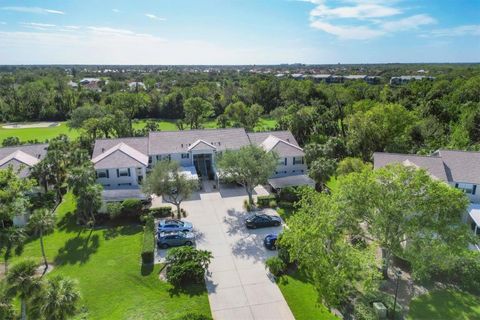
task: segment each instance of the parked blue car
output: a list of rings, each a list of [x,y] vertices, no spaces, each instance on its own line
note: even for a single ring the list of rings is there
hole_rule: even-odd
[[[274,227],[280,226],[282,221],[280,217],[276,216],[267,215],[262,213],[255,213],[247,218],[245,221],[245,224],[247,228],[251,229],[269,227],[275,226]]]
[[[162,232],[158,234],[157,241],[157,246],[164,249],[175,246],[190,246],[194,245],[195,241],[195,235],[191,232]]]
[[[192,231],[193,227],[193,225],[189,222],[176,219],[164,219],[159,222],[157,230],[159,232],[183,231],[187,232]]]

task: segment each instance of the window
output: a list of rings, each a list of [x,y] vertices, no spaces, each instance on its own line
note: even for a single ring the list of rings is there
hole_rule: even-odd
[[[103,187],[110,187],[110,184],[102,184]]]
[[[96,172],[97,174],[97,178],[109,178],[109,173],[108,169],[106,170],[97,170]]]
[[[287,166],[287,158],[284,158],[284,165]]]
[[[119,183],[118,186],[130,186],[133,184],[129,183]]]
[[[152,156],[149,156],[148,163],[151,164],[153,159],[152,160]]]
[[[189,153],[182,153],[182,154],[181,158],[184,159],[188,159],[189,157]]]
[[[120,169],[117,169],[117,177],[125,177],[130,176],[130,168],[124,168]]]
[[[280,158],[278,161],[278,165],[282,165],[285,166],[287,165],[287,158]]]
[[[464,191],[464,193],[470,194],[474,195],[476,191],[476,185],[465,183],[457,183],[455,186],[455,187]]]
[[[294,157],[293,160],[293,164],[295,165],[304,164],[304,157]]]

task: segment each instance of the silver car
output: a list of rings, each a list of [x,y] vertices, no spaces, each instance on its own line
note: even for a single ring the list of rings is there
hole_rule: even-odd
[[[160,232],[164,232],[181,231],[190,232],[193,228],[193,224],[187,221],[176,219],[161,219],[158,225],[157,231]]]
[[[195,235],[191,232],[185,232],[179,231],[181,232],[159,232],[157,239],[157,247],[165,249],[169,247],[176,246],[181,246],[185,245],[190,246],[195,243]]]

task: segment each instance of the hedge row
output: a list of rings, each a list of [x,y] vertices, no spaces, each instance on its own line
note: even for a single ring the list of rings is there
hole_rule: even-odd
[[[269,207],[272,201],[275,202],[276,200],[276,196],[274,195],[266,195],[264,196],[258,196],[257,199],[257,205],[260,207]]]
[[[173,213],[172,208],[173,207],[167,206],[161,206],[163,207],[151,208],[148,211],[148,215],[155,218],[162,218],[171,217]]]
[[[150,264],[154,262],[155,239],[155,223],[153,218],[147,218],[144,228],[143,241],[142,251],[141,255],[143,264]]]

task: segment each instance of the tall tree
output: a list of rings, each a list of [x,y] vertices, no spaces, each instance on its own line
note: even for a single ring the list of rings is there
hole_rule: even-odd
[[[40,241],[41,250],[44,262],[45,269],[44,270],[44,275],[48,269],[48,265],[47,258],[45,252],[44,241],[43,236],[53,231],[55,226],[55,213],[47,209],[36,209],[30,216],[28,224],[28,228],[36,234],[38,234]]]
[[[186,100],[184,106],[185,122],[189,124],[191,129],[200,129],[202,125],[208,118],[212,116],[214,112],[212,104],[207,100],[203,99],[199,97],[194,97]]]
[[[139,93],[121,92],[113,95],[112,100],[112,105],[117,108],[123,111],[126,116],[128,120],[128,125],[131,137],[133,135],[133,129],[132,120],[142,111],[146,109],[150,102],[149,96],[144,93]]]
[[[278,160],[278,155],[273,152],[267,152],[263,149],[257,146],[249,145],[237,150],[227,150],[217,159],[217,166],[220,172],[221,178],[233,181],[243,185],[248,195],[249,202],[253,205],[253,189],[258,185],[267,183],[268,178],[272,176],[276,168]]]
[[[8,262],[14,252],[20,254],[23,249],[24,243],[26,239],[26,235],[23,228],[16,227],[10,226],[12,227],[3,228],[0,233],[0,252],[3,252],[4,263],[4,267],[5,275],[8,271]]]
[[[176,206],[177,210],[177,214],[180,218],[181,213],[180,208],[181,203],[191,195],[196,188],[198,188],[198,182],[194,180],[189,180],[185,175],[180,172],[180,168],[178,162],[160,161],[155,166],[146,179],[142,187],[145,193],[158,195],[163,197],[163,200]]]
[[[6,281],[8,285],[8,294],[11,296],[18,296],[21,306],[21,319],[26,320],[28,312],[27,305],[39,292],[41,289],[41,280],[35,276],[37,266],[35,262],[31,260],[27,260],[14,264],[6,276]]]
[[[374,284],[371,282],[378,277],[378,273],[375,262],[375,247],[360,243],[352,242],[352,236],[357,229],[355,217],[343,212],[332,196],[317,192],[312,189],[304,188],[301,192],[301,199],[298,203],[298,211],[288,220],[289,228],[285,230],[280,239],[280,245],[288,250],[291,261],[297,261],[310,279],[318,292],[320,300],[328,306],[337,307],[349,297],[359,286],[365,289]]]
[[[77,283],[73,280],[62,276],[56,276],[45,281],[42,287],[42,291],[32,301],[33,308],[32,313],[38,318],[56,320],[63,320],[68,319],[75,315],[78,309],[78,304],[81,297],[80,293],[77,287]]]
[[[430,247],[442,245],[450,248],[450,252],[462,251],[473,240],[467,226],[462,221],[462,217],[466,210],[468,203],[468,199],[460,190],[453,188],[441,181],[432,179],[425,170],[399,165],[395,165],[372,171],[368,169],[358,173],[353,173],[339,178],[338,183],[337,197],[342,204],[345,214],[357,217],[360,222],[365,222],[367,235],[372,237],[378,242],[382,249],[383,273],[384,277],[388,277],[388,270],[393,255],[399,256],[409,260],[414,267],[416,262],[422,260],[421,256],[429,254]]]

